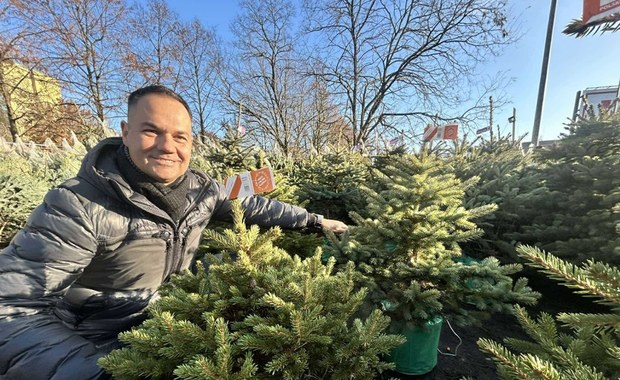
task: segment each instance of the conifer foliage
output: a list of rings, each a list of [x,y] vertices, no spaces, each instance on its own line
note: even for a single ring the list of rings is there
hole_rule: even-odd
[[[331,236],[332,246],[329,252],[342,264],[352,260],[367,282],[370,290],[368,309],[382,305],[395,322],[419,325],[439,314],[449,315],[459,324],[473,323],[492,312],[509,311],[512,302],[534,303],[537,295],[527,285],[527,279],[518,279],[514,284],[510,276],[522,268],[518,265],[501,266],[495,258],[487,258],[481,261],[463,262],[459,243],[478,237],[481,233],[472,219],[488,214],[495,209],[495,205],[486,205],[468,210],[462,205],[465,189],[475,183],[476,177],[464,184],[445,169],[441,160],[431,154],[423,153],[417,156],[408,155],[384,157],[375,161],[376,169],[368,185],[360,187],[369,205],[362,213],[351,212],[351,216],[357,225],[341,241]]]
[[[128,345],[99,360],[100,364],[117,379],[166,378],[193,379],[371,379],[390,365],[381,361],[380,356],[403,341],[402,337],[382,333],[389,323],[389,318],[376,311],[363,321],[351,318],[367,295],[364,289],[355,290],[352,265],[333,275],[334,260],[322,264],[319,250],[315,256],[304,260],[290,255],[272,244],[281,232],[276,227],[261,235],[257,226],[245,227],[241,218],[240,206],[236,205],[235,227],[221,234],[211,231],[206,234],[223,249],[222,260],[216,260],[213,256],[207,273],[200,264],[197,273],[177,276],[160,290],[162,297],[150,309],[151,318],[129,332],[122,333],[119,338]]]
[[[289,162],[277,162],[278,167],[274,167],[273,161],[278,161],[280,157],[274,156],[268,157],[267,153],[258,147],[251,145],[236,131],[228,129],[222,139],[214,138],[205,143],[196,140],[192,157],[192,166],[205,172],[221,183],[224,183],[227,177],[265,167],[271,167],[276,185],[275,189],[269,193],[260,195],[301,206],[305,205],[297,197],[297,187],[291,184],[286,170],[279,170],[282,166],[286,166]]]
[[[17,232],[24,226],[33,209],[41,203],[46,193],[49,189],[76,174],[79,168],[81,159],[86,149],[74,139],[73,147],[64,141],[64,146],[61,150],[50,142],[45,150],[32,144],[25,144],[20,141],[10,147],[4,145],[0,139],[0,247],[6,246]]]
[[[573,263],[583,263],[592,258],[614,265],[620,265],[620,235],[615,234],[616,227],[620,222],[620,214],[614,213],[613,208],[620,200],[620,127],[620,113],[590,120],[582,120],[570,127],[570,134],[552,149],[540,151],[540,157],[545,167],[533,171],[531,175],[539,177],[539,187],[524,195],[520,207],[521,219],[527,221],[518,232],[506,234],[507,238],[526,244],[535,245]]]
[[[256,146],[249,145],[245,138],[235,130],[229,128],[222,139],[212,139],[206,143],[196,142],[192,158],[192,165],[204,171],[218,181],[224,184],[227,177],[249,171],[271,166],[276,186],[274,190],[266,194],[260,195],[303,207],[305,203],[298,198],[298,187],[292,183],[289,177],[291,163],[284,158],[268,154]],[[295,251],[300,257],[309,257],[313,255],[316,247],[321,245],[323,240],[312,234],[302,233],[292,230],[282,232],[282,237],[277,241],[276,245],[287,250]],[[212,250],[208,242],[201,246],[200,256]],[[223,224],[216,222],[210,224],[210,228],[223,228]],[[309,210],[320,213],[321,211],[314,209]]]
[[[204,171],[220,182],[224,181],[226,177],[244,171],[257,169],[260,165],[258,156],[260,151],[258,147],[253,146],[245,141],[243,136],[233,129],[229,128],[222,139],[214,138],[204,143],[196,140],[191,162],[192,166]]]
[[[595,298],[611,310],[607,313],[560,313],[556,318],[568,331],[561,330],[551,315],[543,313],[535,320],[522,308],[516,308],[515,313],[520,323],[533,341],[526,341],[510,338],[504,340],[505,346],[488,339],[479,339],[478,344],[482,350],[490,354],[498,365],[498,371],[503,379],[529,379],[533,380],[546,379],[571,380],[594,379],[620,379],[620,272],[617,267],[591,260],[577,266],[532,246],[518,246],[517,251],[534,266],[541,269],[552,278],[563,282],[565,286],[574,289],[579,293]]]
[[[322,155],[318,157],[314,157],[299,163],[293,175],[294,181],[299,188],[298,194],[300,199],[305,202],[308,208],[322,214],[328,218],[342,220],[346,222],[350,221],[348,211],[357,210],[364,207],[365,202],[359,190],[359,186],[367,180],[370,163],[368,159],[355,152],[340,151]]]
[[[523,151],[520,140],[514,141],[509,137],[493,137],[489,140],[469,142],[465,140],[456,142],[447,160],[457,177],[464,182],[475,176],[480,178],[477,184],[468,188],[464,196],[464,205],[469,209],[492,203],[498,206],[497,210],[481,219],[476,220],[478,226],[484,230],[484,235],[473,241],[461,245],[471,252],[476,252],[476,257],[492,255],[503,261],[514,262],[516,257],[514,247],[504,235],[517,231],[522,224],[527,224],[534,216],[522,211],[535,190],[539,188],[539,176],[533,173],[532,167],[542,166],[535,161],[532,153]]]

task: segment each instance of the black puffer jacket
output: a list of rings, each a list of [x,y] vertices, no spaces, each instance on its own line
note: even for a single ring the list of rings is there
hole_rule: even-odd
[[[75,379],[102,379],[107,378],[95,361],[115,347],[117,333],[141,322],[147,305],[156,297],[158,287],[173,273],[179,273],[190,266],[202,232],[211,219],[231,220],[231,205],[219,184],[202,172],[188,171],[189,181],[188,207],[178,224],[143,196],[133,191],[120,175],[114,156],[121,141],[119,137],[103,141],[87,154],[77,177],[68,181],[49,192],[41,205],[34,210],[25,228],[16,235],[9,246],[0,252],[0,379],[56,380]],[[246,222],[266,226],[279,225],[285,228],[302,228],[313,222],[316,217],[304,209],[261,197],[245,198]]]

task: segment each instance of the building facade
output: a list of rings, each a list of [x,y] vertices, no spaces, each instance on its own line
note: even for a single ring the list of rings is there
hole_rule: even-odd
[[[0,65],[0,136],[9,141],[13,140],[15,134],[22,135],[32,128],[44,122],[48,114],[58,110],[62,101],[61,90],[57,80],[40,72],[17,63],[3,62]]]
[[[587,88],[582,91],[578,91],[576,96],[573,117],[573,121],[578,117],[587,117],[588,113],[593,113],[593,115],[597,116],[604,110],[615,112],[620,111],[620,102],[618,101],[620,86],[616,85],[617,86],[604,86]]]

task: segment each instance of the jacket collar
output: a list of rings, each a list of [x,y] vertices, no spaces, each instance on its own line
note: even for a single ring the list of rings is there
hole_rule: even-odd
[[[119,169],[115,158],[118,149],[123,143],[121,137],[111,137],[101,141],[88,152],[83,159],[82,164],[78,173],[78,177],[82,178],[92,184],[103,192],[114,198],[127,200],[136,206],[150,213],[169,219],[168,215],[158,208],[141,194],[135,192],[123,177]],[[209,186],[211,179],[204,173],[190,169],[187,173],[188,179],[188,195],[191,205],[195,205],[202,200],[205,195],[204,187]]]

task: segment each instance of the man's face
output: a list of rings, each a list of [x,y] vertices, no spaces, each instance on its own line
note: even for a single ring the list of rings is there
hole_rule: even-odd
[[[191,118],[184,106],[175,99],[163,94],[147,94],[138,99],[138,102],[129,109],[127,122],[121,122],[122,136],[123,142],[127,146],[131,159],[139,169],[157,181],[166,184],[170,184],[183,175],[189,166],[192,145],[191,126]]]

